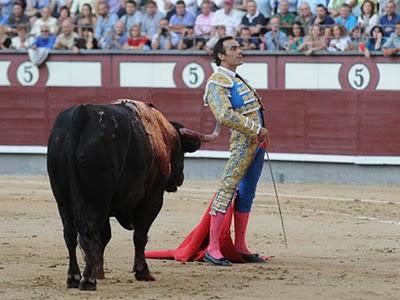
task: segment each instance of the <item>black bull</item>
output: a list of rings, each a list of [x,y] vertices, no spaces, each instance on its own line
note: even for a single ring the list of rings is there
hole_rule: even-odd
[[[75,106],[60,113],[56,120],[49,138],[47,165],[52,190],[57,203],[64,230],[64,238],[69,254],[69,266],[67,276],[67,287],[85,290],[96,290],[96,278],[104,278],[103,263],[104,249],[111,238],[110,217],[114,216],[123,227],[134,232],[133,238],[135,250],[133,270],[137,280],[154,280],[148,269],[144,254],[148,230],[162,207],[164,191],[173,192],[183,183],[183,170],[184,152],[195,152],[200,146],[201,141],[208,141],[210,136],[198,135],[176,123],[170,123],[165,120],[174,132],[176,138],[168,141],[170,146],[169,153],[170,172],[166,175],[161,167],[148,133],[140,117],[140,113],[122,103],[109,105],[85,105]],[[78,240],[85,255],[85,267],[82,278],[76,257],[76,249]]]

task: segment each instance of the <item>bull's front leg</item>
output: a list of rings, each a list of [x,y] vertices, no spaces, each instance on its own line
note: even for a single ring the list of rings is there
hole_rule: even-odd
[[[155,279],[151,274],[149,270],[148,266],[146,262],[144,253],[148,238],[147,237],[148,229],[146,230],[143,228],[136,228],[134,234],[133,240],[134,240],[135,251],[133,271],[135,275],[136,280],[141,281],[154,281]]]
[[[163,190],[156,190],[143,201],[144,205],[137,209],[134,218],[134,228],[135,230],[133,239],[135,248],[134,263],[133,271],[135,272],[135,276],[136,280],[141,281],[154,281],[155,279],[151,274],[147,265],[144,254],[146,245],[148,240],[148,232],[152,224],[159,212],[162,206],[163,202]]]

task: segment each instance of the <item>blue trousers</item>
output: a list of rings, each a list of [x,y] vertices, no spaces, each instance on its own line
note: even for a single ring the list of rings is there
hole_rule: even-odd
[[[255,197],[256,187],[262,171],[264,160],[265,150],[259,147],[256,152],[255,156],[245,175],[241,180],[238,187],[237,196],[235,202],[235,211],[245,213],[249,213],[251,210],[252,204]]]

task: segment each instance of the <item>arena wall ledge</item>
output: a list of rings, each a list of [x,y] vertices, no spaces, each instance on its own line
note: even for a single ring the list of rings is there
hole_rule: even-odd
[[[270,152],[277,178],[281,181],[400,183],[400,75],[400,57],[385,58],[377,53],[370,58],[366,58],[356,53],[339,54],[325,53],[310,57],[287,53],[262,53],[253,51],[246,53],[246,63],[238,71],[256,87],[263,100],[267,125],[273,135]],[[56,115],[65,108],[79,103],[109,103],[119,98],[127,98],[153,102],[170,119],[178,121],[191,128],[205,132],[213,130],[214,120],[207,107],[203,107],[202,98],[206,80],[215,67],[205,52],[153,51],[133,54],[126,51],[111,52],[95,51],[74,54],[70,52],[53,51],[41,66],[37,67],[30,62],[26,52],[1,52],[0,60],[0,174],[35,173],[44,175],[47,137]],[[188,156],[186,171],[188,179],[214,179],[219,177],[228,154],[227,147],[229,132],[224,130],[218,142],[203,146],[202,150]]]

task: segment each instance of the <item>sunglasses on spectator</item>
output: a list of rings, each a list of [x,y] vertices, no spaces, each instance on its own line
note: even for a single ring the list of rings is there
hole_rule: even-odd
[[[43,33],[49,32],[49,30],[41,30],[42,34]]]

